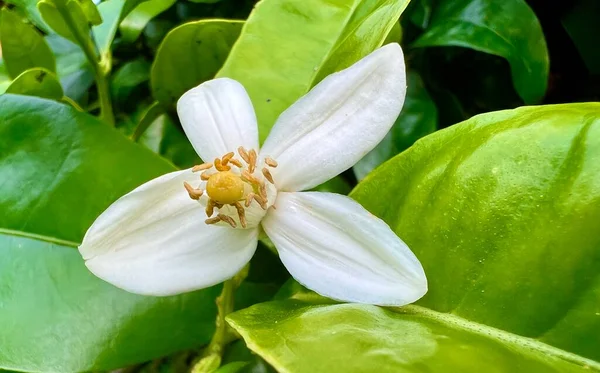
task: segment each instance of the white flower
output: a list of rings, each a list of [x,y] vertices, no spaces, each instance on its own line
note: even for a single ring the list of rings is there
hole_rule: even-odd
[[[403,305],[419,299],[427,292],[427,280],[418,259],[387,225],[348,197],[331,193],[300,192],[314,187],[349,168],[381,141],[400,112],[405,96],[405,70],[401,48],[395,43],[379,49],[350,67],[325,79],[280,115],[260,152],[256,119],[250,99],[241,84],[231,79],[223,78],[206,82],[184,94],[178,102],[177,109],[185,132],[200,157],[209,163],[191,169],[169,173],[142,185],[113,203],[90,227],[79,249],[89,269],[97,276],[130,292],[149,295],[172,295],[212,286],[232,277],[248,263],[255,251],[261,226],[275,245],[283,263],[297,281],[318,293],[337,300],[384,305]]]

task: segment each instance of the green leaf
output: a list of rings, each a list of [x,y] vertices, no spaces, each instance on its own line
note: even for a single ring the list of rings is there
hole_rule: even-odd
[[[25,96],[3,95],[0,99],[0,167],[2,193],[0,197],[0,291],[0,368],[24,371],[59,372],[108,370],[151,359],[182,349],[195,348],[209,339],[214,327],[214,298],[219,292],[218,287],[174,297],[144,297],[122,291],[95,277],[86,268],[76,246],[91,223],[114,200],[147,180],[174,169],[168,162],[126,139],[116,131],[90,116],[56,102]]]
[[[92,30],[96,44],[98,47],[101,56],[105,56],[109,54],[111,45],[115,37],[121,18],[122,11],[125,4],[125,0],[107,0],[99,4],[97,8],[103,22],[93,27]]]
[[[442,0],[435,10],[429,27],[423,35],[413,44],[416,47],[457,46],[473,49],[505,58],[510,63],[513,82],[516,90],[524,101],[529,104],[539,102],[546,92],[549,70],[549,58],[544,36],[538,20],[534,13],[524,0]]]
[[[382,165],[361,182],[351,195],[371,212],[385,220],[415,253],[422,263],[429,281],[429,292],[415,305],[387,310],[365,305],[323,305],[319,296],[285,290],[294,300],[261,304],[230,315],[229,322],[244,338],[249,347],[281,371],[294,372],[329,371],[362,372],[373,366],[391,372],[578,372],[600,371],[600,238],[597,231],[600,218],[600,102],[523,108],[484,114],[425,137],[403,153]]]
[[[26,14],[29,20],[39,28],[45,32],[49,32],[49,28],[43,20],[37,8],[37,4],[38,0],[7,0],[6,3],[11,4],[15,6]]]
[[[112,76],[111,91],[113,101],[117,103],[124,103],[135,88],[149,80],[150,74],[150,63],[143,58],[139,58],[128,62],[127,62],[120,67]]]
[[[410,306],[395,310],[383,309],[372,305],[349,304],[324,305],[294,300],[262,303],[230,315],[227,319],[231,326],[240,333],[250,348],[259,354],[280,372],[309,373],[316,372],[371,372],[375,366],[378,372],[393,373],[426,372],[455,372],[468,373],[491,372],[584,372],[598,371],[600,364],[566,352],[529,338],[520,337],[500,330],[473,323],[450,314],[439,313],[419,306]]]
[[[4,93],[6,89],[10,84],[12,80],[11,79],[8,74],[6,70],[6,67],[4,62],[1,58],[0,61],[0,94]]]
[[[62,88],[55,74],[45,69],[39,68],[34,68],[24,72],[15,79],[6,90],[6,93],[34,96],[56,100],[62,99],[64,95]]]
[[[411,146],[417,140],[422,137],[435,131],[437,127],[437,108],[428,93],[418,73],[410,70],[407,74],[407,92],[404,105],[400,114],[390,131],[382,141],[353,167],[353,171],[358,180],[362,180],[371,171],[382,163]]]
[[[167,107],[173,106],[182,94],[201,83],[214,77],[225,61],[243,26],[244,21],[234,21],[210,19],[187,23],[170,31],[164,39],[158,50],[151,72],[151,85],[154,98]]]
[[[44,68],[50,71],[56,71],[56,64],[51,50],[41,34],[33,27],[25,22],[14,12],[4,8],[1,12],[0,35],[0,43],[2,46],[2,56],[5,62],[6,68],[11,77],[15,78],[26,70],[36,67]]]
[[[149,21],[169,8],[177,1],[175,0],[147,0],[149,1],[142,2],[133,9],[122,21],[119,27],[122,37],[125,42],[133,42],[138,38]]]
[[[46,37],[46,40],[56,56],[57,68],[57,72],[66,96],[70,97],[76,100],[81,100],[87,93],[94,81],[94,75],[92,69],[87,59],[81,49],[76,44],[58,35],[54,34]]]
[[[256,110],[259,126],[261,141],[265,139],[279,114],[326,76],[349,66],[368,54],[381,45],[409,1],[379,0],[308,0],[304,1],[288,0],[263,0],[254,8],[218,77],[231,77],[241,82],[248,92]]]
[[[78,0],[82,10],[85,15],[88,22],[93,25],[99,25],[104,21],[98,9],[92,0]]]
[[[41,0],[37,6],[45,22],[58,34],[74,43],[79,44],[78,35],[89,35],[89,29],[86,16],[80,3],[76,0]],[[75,35],[73,32],[75,29]]]

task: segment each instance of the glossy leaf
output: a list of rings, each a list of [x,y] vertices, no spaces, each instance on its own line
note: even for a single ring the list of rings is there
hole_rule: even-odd
[[[122,21],[119,27],[122,37],[125,42],[133,42],[138,38],[149,21],[169,8],[177,1],[175,0],[149,0],[139,3]]]
[[[382,165],[363,180],[351,195],[374,214],[384,219],[415,253],[423,265],[429,281],[429,292],[417,304],[389,311],[370,306],[350,305],[324,305],[321,297],[288,289],[283,293],[296,299],[258,305],[231,315],[230,321],[252,349],[281,371],[308,372],[330,368],[351,372],[368,371],[369,365],[388,372],[557,372],[600,371],[600,237],[597,233],[600,214],[600,102],[523,108],[483,114],[423,138],[406,151]]]
[[[409,1],[379,0],[336,0],[332,1],[318,0],[297,1],[293,0],[264,0],[254,8],[228,58],[218,76],[236,79],[242,83],[250,95],[258,117],[261,141],[265,139],[279,114],[326,76],[349,66],[381,45]]]
[[[55,74],[45,69],[36,68],[25,71],[15,79],[11,83],[6,90],[6,93],[34,96],[56,100],[62,99],[64,95],[62,88]]]
[[[38,8],[44,20],[56,33],[69,40],[75,43],[79,43],[76,34],[81,35],[87,35],[89,30],[87,18],[80,3],[76,0],[43,0],[38,3]],[[64,18],[67,16],[72,23],[72,29]],[[75,29],[75,35],[73,32]]]
[[[11,77],[15,78],[26,70],[36,67],[40,67],[52,71],[56,71],[56,66],[53,54],[43,37],[34,27],[24,22],[18,14],[4,7],[1,12],[0,35],[0,42],[2,46],[2,56],[8,72]]]
[[[510,63],[513,82],[516,90],[524,101],[529,104],[539,102],[546,92],[549,70],[549,58],[544,36],[537,17],[524,0],[443,0],[435,7],[429,28],[413,45],[419,47],[460,46],[473,49],[505,58]]]
[[[116,131],[90,116],[58,103],[27,96],[3,95],[0,99],[0,186],[2,190],[0,197],[0,291],[2,298],[0,307],[0,368],[23,371],[62,372],[110,370],[151,359],[183,349],[196,348],[210,338],[214,325],[214,298],[219,292],[218,287],[174,297],[145,297],[127,293],[93,276],[86,268],[76,246],[93,220],[114,200],[143,182],[175,168],[167,162],[128,140]],[[247,304],[263,299],[262,287],[250,286],[243,290]]]
[[[169,32],[159,48],[151,71],[151,85],[154,98],[167,107],[174,105],[182,94],[201,83],[214,77],[222,66],[239,35],[244,22],[240,21],[216,20],[212,19],[187,23],[176,28]]]
[[[58,35],[54,34],[46,37],[46,39],[56,57],[57,67],[57,72],[66,96],[79,100],[86,95],[88,90],[94,82],[94,77],[92,69],[84,54],[78,46],[72,42]]]
[[[379,144],[353,167],[353,171],[359,181],[362,179],[377,166],[411,146],[415,141],[422,137],[435,131],[437,127],[437,108],[428,93],[418,73],[410,70],[407,75],[407,92],[403,108],[393,127],[380,144]]]
[[[444,372],[477,373],[482,372],[579,372],[583,373],[600,370],[600,364],[567,353],[542,343],[476,324],[448,314],[442,314],[417,306],[410,306],[397,310],[384,309],[370,305],[348,304],[323,305],[295,300],[289,300],[259,304],[230,315],[227,320],[242,336],[251,349],[259,354],[280,372],[308,373],[319,372],[372,372],[374,367],[381,373]]]
[[[93,27],[92,30],[96,44],[99,48],[100,54],[105,56],[110,53],[110,48],[117,31],[125,2],[124,0],[107,0],[99,4],[97,8],[103,22]]]

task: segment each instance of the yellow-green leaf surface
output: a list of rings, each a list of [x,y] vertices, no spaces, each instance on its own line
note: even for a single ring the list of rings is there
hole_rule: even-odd
[[[0,260],[0,369],[39,372],[61,372],[106,371],[156,358],[183,349],[196,348],[208,341],[214,328],[215,307],[214,300],[219,291],[218,287],[171,297],[145,297],[125,292],[93,276],[87,269],[76,247],[95,218],[113,201],[140,184],[161,174],[175,170],[173,166],[150,151],[128,140],[115,130],[91,116],[59,103],[34,97],[4,94],[0,99]],[[258,301],[251,283],[242,290],[246,304]]]
[[[64,95],[61,85],[55,74],[45,69],[36,68],[25,71],[16,78],[12,82],[6,89],[6,93],[26,95],[56,100],[62,99]]]
[[[429,292],[414,305],[386,310],[372,306],[323,304],[323,299],[292,294],[292,299],[257,305],[231,315],[229,321],[242,335],[250,347],[282,372],[365,372],[377,367],[378,372],[600,372],[600,103],[532,107],[483,114],[423,138],[406,151],[380,166],[362,181],[350,195],[374,214],[384,219],[414,252],[423,264],[429,283]]]
[[[122,37],[125,42],[133,42],[138,38],[149,21],[172,6],[177,0],[149,0],[138,3],[135,7],[122,21],[119,26]],[[124,11],[128,7],[128,3],[124,5]]]
[[[239,35],[243,25],[243,21],[209,19],[187,23],[171,30],[164,39],[159,48],[151,70],[151,85],[154,98],[166,107],[173,106],[182,94],[201,83],[214,77],[222,66]]]
[[[19,15],[12,11],[5,8],[1,10],[0,37],[0,42],[2,46],[2,57],[6,66],[6,69],[11,77],[15,78],[26,70],[36,67],[41,67],[51,71],[56,71],[56,66],[55,59],[48,45],[41,34],[31,25],[26,23]]]
[[[510,63],[514,87],[524,101],[529,104],[539,102],[543,97],[547,89],[549,70],[549,57],[543,32],[535,14],[524,0],[442,0],[434,8],[431,23],[425,33],[413,44],[418,47],[455,46],[470,48],[505,58]]]
[[[89,30],[88,21],[80,3],[76,0],[41,0],[37,6],[44,20],[56,33],[69,40],[77,44],[81,42],[78,38],[88,34]]]
[[[257,4],[247,21],[238,39],[218,76],[232,78],[241,82],[249,93],[257,113],[261,140],[265,139],[279,114],[326,76],[349,66],[382,45],[386,37],[409,1],[381,0],[304,0],[263,0]]]

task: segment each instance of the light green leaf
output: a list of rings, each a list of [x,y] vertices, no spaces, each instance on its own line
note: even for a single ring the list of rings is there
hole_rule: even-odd
[[[523,108],[484,114],[422,138],[406,151],[382,165],[363,180],[351,195],[371,212],[384,219],[414,252],[423,264],[429,283],[429,292],[415,305],[389,310],[363,305],[323,305],[320,296],[285,290],[294,299],[258,305],[231,315],[229,321],[252,349],[281,371],[298,373],[320,371],[363,372],[374,366],[384,372],[600,372],[600,234],[600,102]]]
[[[159,357],[180,350],[198,347],[209,340],[214,328],[215,307],[214,300],[219,291],[218,287],[174,297],[145,297],[125,292],[93,276],[86,268],[76,246],[91,223],[114,200],[147,180],[175,169],[167,161],[135,144],[93,117],[56,102],[27,96],[3,95],[0,99],[0,186],[0,254],[0,369],[42,372],[106,371]],[[262,287],[249,285],[240,290],[247,305],[265,298]]]
[[[452,315],[439,313],[419,306],[410,306],[396,310],[383,309],[375,306],[355,304],[338,304],[332,305],[314,304],[297,300],[289,300],[259,304],[230,315],[227,320],[244,339],[250,348],[259,354],[280,372],[309,373],[320,372],[342,372],[353,373],[377,371],[382,373],[447,372],[475,373],[486,372],[496,373],[511,372],[578,372],[582,373],[598,371],[600,364],[536,341],[470,322]]]
[[[92,0],[78,0],[82,10],[85,15],[88,22],[92,25],[100,25],[103,21],[102,17],[98,9]]]
[[[62,99],[64,95],[62,88],[55,74],[45,69],[39,68],[33,68],[24,72],[12,81],[12,83],[6,88],[6,93],[34,96],[56,100]]]
[[[107,0],[99,4],[97,8],[103,21],[102,23],[92,27],[92,31],[96,44],[98,47],[101,56],[107,56],[110,52],[110,48],[116,34],[121,18],[122,11],[125,4],[125,0]]]
[[[257,113],[261,140],[265,139],[279,114],[326,76],[349,66],[368,54],[381,45],[407,5],[408,0],[335,0],[331,1],[319,0],[263,0],[254,8],[218,77],[231,77],[241,82],[249,93]]]
[[[78,35],[89,35],[89,28],[86,16],[80,4],[77,0],[41,0],[37,6],[45,22],[58,34],[79,45]],[[75,30],[76,35],[72,32]]]
[[[50,30],[48,26],[43,20],[37,8],[37,4],[38,0],[7,0],[6,3],[11,4],[24,11],[30,21],[43,31],[48,33]]]
[[[173,106],[182,94],[201,83],[214,77],[225,61],[243,26],[244,21],[217,20],[212,19],[187,23],[170,31],[164,39],[158,50],[151,72],[151,85],[154,98],[167,107]]]
[[[506,58],[511,66],[513,82],[517,92],[527,104],[539,102],[546,92],[549,70],[549,58],[544,36],[539,22],[535,14],[524,0],[443,0],[435,7],[429,28],[413,45],[418,47],[455,46],[465,47]]]
[[[12,80],[11,79],[8,74],[6,70],[6,67],[4,62],[1,58],[0,61],[0,94],[4,93],[6,89],[10,84]]]
[[[428,93],[418,73],[412,71],[407,72],[407,92],[403,108],[398,118],[390,131],[382,141],[353,167],[353,171],[358,180],[362,180],[368,173],[385,161],[408,148],[416,141],[420,138],[435,131],[437,127],[437,108]]]
[[[36,67],[44,68],[50,71],[56,71],[56,65],[54,57],[48,45],[41,34],[32,26],[26,23],[14,12],[4,7],[1,12],[0,35],[0,43],[2,46],[2,57],[5,63],[6,69],[11,77],[15,78],[26,70]]]
[[[122,21],[119,27],[122,37],[125,42],[133,42],[138,38],[149,21],[169,8],[177,1],[175,0],[147,0],[149,1],[142,2],[133,9]]]

